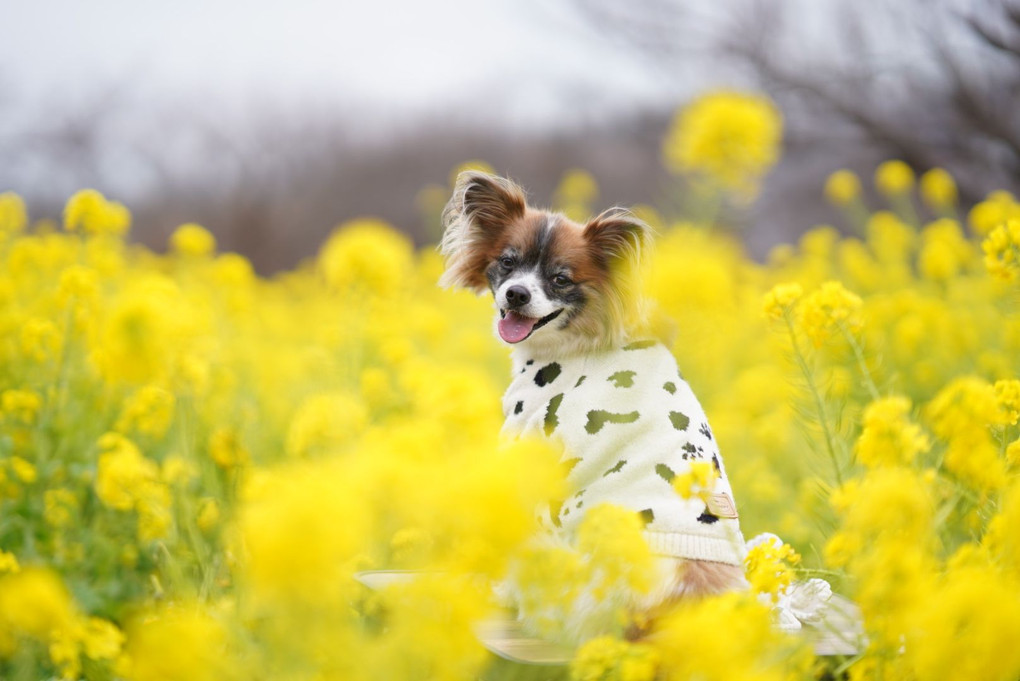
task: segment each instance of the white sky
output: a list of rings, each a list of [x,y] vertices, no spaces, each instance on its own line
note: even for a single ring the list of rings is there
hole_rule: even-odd
[[[543,117],[563,92],[576,89],[605,93],[605,100],[650,100],[659,99],[663,78],[612,46],[601,43],[571,13],[568,4],[536,0],[370,0],[364,1],[290,0],[285,2],[176,0],[165,2],[131,0],[7,0],[0,29],[0,82],[22,97],[74,98],[111,83],[128,83],[146,98],[196,97],[237,102],[272,99],[369,105],[397,114],[422,108],[439,112],[447,102],[467,100],[472,91],[492,92],[503,83],[521,91],[520,111],[510,111],[511,117]]]

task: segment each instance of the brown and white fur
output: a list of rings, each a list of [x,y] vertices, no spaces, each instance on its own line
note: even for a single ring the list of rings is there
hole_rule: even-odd
[[[637,280],[638,262],[651,237],[651,229],[627,210],[615,207],[580,225],[561,214],[529,207],[523,189],[508,179],[479,172],[462,172],[444,212],[445,231],[440,245],[447,264],[439,284],[467,288],[480,294],[491,290],[497,310],[495,324],[496,334],[516,348],[527,348],[529,355],[550,359],[600,351],[625,345],[642,324],[642,311]],[[636,606],[652,612],[679,600],[747,587],[741,567],[708,561],[661,558],[661,582],[649,601]]]

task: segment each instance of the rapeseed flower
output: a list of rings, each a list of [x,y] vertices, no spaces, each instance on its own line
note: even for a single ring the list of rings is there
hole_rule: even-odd
[[[801,557],[793,548],[773,535],[755,544],[749,548],[744,560],[746,574],[753,593],[769,595],[773,603],[777,601],[781,593],[791,585],[795,576],[793,568],[801,562]]]
[[[824,193],[827,199],[833,203],[840,206],[848,204],[857,199],[861,192],[861,185],[858,176],[850,170],[842,169],[829,174],[824,187]]]
[[[841,331],[851,333],[859,329],[862,323],[859,313],[863,305],[862,299],[854,293],[846,290],[839,281],[827,281],[820,288],[802,298],[798,307],[798,326],[816,347],[821,347],[834,331]]]
[[[158,477],[158,467],[155,462],[145,458],[133,442],[116,433],[107,433],[100,438],[98,445],[100,449],[98,460],[95,487],[96,494],[101,502],[110,508],[120,511],[129,511],[136,507],[146,483],[156,481]]]
[[[212,233],[200,225],[193,223],[186,223],[178,227],[170,236],[170,246],[174,252],[184,256],[193,257],[211,256],[216,250],[216,241]]]
[[[130,229],[131,217],[127,208],[118,202],[108,200],[98,191],[87,189],[78,192],[69,199],[64,209],[64,228],[70,232],[80,231],[89,236],[102,235],[122,236]]]
[[[763,681],[786,679],[810,659],[797,649],[798,643],[780,632],[773,626],[769,608],[761,604],[751,594],[729,593],[724,595],[685,602],[663,620],[650,642],[659,654],[662,679],[702,679],[706,681],[736,679],[759,679]]]
[[[984,237],[1000,225],[1011,220],[1020,220],[1020,204],[1010,192],[998,190],[989,194],[984,201],[978,203],[972,207],[968,215],[968,222],[975,234]]]
[[[27,208],[22,198],[13,192],[2,192],[0,196],[0,244],[8,237],[24,231],[28,223]]]
[[[720,188],[742,196],[755,196],[761,178],[778,161],[782,132],[782,117],[775,105],[764,97],[728,91],[721,91],[700,96],[678,113],[673,122],[664,145],[665,166],[674,173],[693,174]]]
[[[646,643],[629,642],[612,636],[600,636],[590,640],[580,647],[570,665],[570,681],[653,681],[657,676],[659,655],[653,646]]]
[[[956,204],[958,197],[957,185],[951,174],[943,168],[935,167],[923,173],[920,179],[920,195],[927,205],[938,212],[953,208]]]
[[[315,263],[265,279],[241,255],[217,253],[202,233],[163,256],[124,242],[125,214],[104,197],[89,192],[68,203],[69,232],[29,223],[23,202],[8,193],[0,199],[0,650],[0,676],[87,679],[265,675],[281,678],[477,678],[487,660],[470,627],[489,610],[492,582],[516,606],[529,633],[571,644],[609,636],[578,650],[575,673],[620,678],[814,678],[797,648],[770,628],[770,613],[748,594],[696,604],[654,626],[633,611],[656,582],[634,513],[596,509],[578,536],[556,539],[541,534],[533,510],[565,496],[559,452],[547,442],[498,443],[499,399],[508,369],[506,350],[491,338],[491,300],[434,288],[443,260],[378,222],[339,230]],[[659,308],[650,328],[668,342],[713,424],[749,534],[780,531],[789,549],[758,549],[749,578],[758,590],[778,592],[795,571],[830,567],[833,587],[859,603],[871,645],[848,667],[850,678],[939,678],[966,656],[965,674],[985,678],[1017,676],[999,631],[1015,636],[1008,594],[1020,578],[1020,440],[1017,428],[1020,337],[1013,294],[978,263],[980,236],[996,277],[1020,271],[1009,229],[1020,207],[1006,192],[994,192],[969,212],[969,235],[955,221],[948,190],[925,175],[919,195],[941,219],[923,227],[910,212],[911,191],[889,197],[899,213],[868,211],[858,197],[842,208],[865,233],[857,239],[822,226],[775,250],[765,265],[752,260],[732,236],[642,210],[661,230],[643,291]],[[429,575],[369,594],[355,579],[360,570],[404,568]],[[704,168],[693,172],[692,192],[737,191]],[[711,467],[696,467],[680,487],[693,496],[711,488]],[[580,182],[570,193],[577,209],[594,194]],[[765,332],[777,319],[790,324],[787,336]],[[647,641],[624,643],[634,630],[648,631]],[[721,642],[704,631],[735,632]]]
[[[213,614],[197,604],[179,604],[166,606],[139,616],[127,628],[124,655],[118,662],[119,675],[131,681],[219,681],[243,677],[243,670],[232,657],[230,628]]]
[[[1020,271],[1020,230],[1020,219],[1011,219],[991,230],[982,244],[985,266],[994,277],[1009,281],[1015,279]]]
[[[894,197],[902,196],[909,192],[914,187],[915,177],[913,170],[904,162],[900,160],[890,160],[879,165],[875,172],[875,185],[878,190],[887,196]]]
[[[910,420],[911,403],[907,397],[893,396],[874,401],[866,407],[863,416],[863,430],[855,445],[854,452],[858,461],[869,468],[886,465],[909,465],[913,463],[917,455],[927,452],[931,446],[930,440],[923,432],[919,426]]]
[[[328,285],[342,293],[353,287],[365,287],[369,291],[385,295],[393,294],[406,282],[407,276],[413,269],[413,251],[406,237],[379,220],[361,219],[341,225],[327,240],[319,252],[318,267]]]

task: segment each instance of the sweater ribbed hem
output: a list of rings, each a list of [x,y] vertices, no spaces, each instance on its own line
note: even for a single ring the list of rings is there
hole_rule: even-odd
[[[743,540],[738,530],[734,528],[730,538],[704,536],[675,532],[644,531],[644,536],[651,550],[655,554],[686,559],[714,561],[731,565],[742,566],[746,550]]]

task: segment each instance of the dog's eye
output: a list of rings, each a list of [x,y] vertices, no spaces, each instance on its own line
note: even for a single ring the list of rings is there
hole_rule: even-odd
[[[558,287],[564,287],[569,286],[572,282],[566,275],[562,274],[558,274],[553,276],[551,280],[554,285]]]
[[[514,264],[514,260],[508,256],[504,256],[499,259],[499,263],[501,267],[508,270],[513,268]]]

